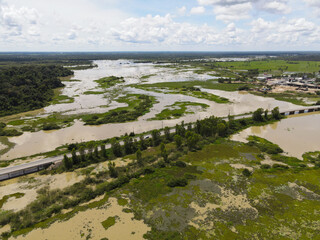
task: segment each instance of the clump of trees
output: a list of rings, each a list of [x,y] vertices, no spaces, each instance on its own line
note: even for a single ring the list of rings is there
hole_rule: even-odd
[[[73,74],[73,72],[61,66],[46,66],[30,65],[32,66],[12,67],[1,69],[0,74],[0,116],[12,114],[36,109],[44,107],[52,98],[54,94],[52,89],[64,86],[61,82],[58,77],[65,77]]]
[[[17,136],[22,135],[22,132],[17,131],[19,130],[13,129],[6,129],[6,124],[1,122],[0,123],[0,136]]]
[[[278,107],[275,107],[271,112],[271,116],[269,116],[268,111],[269,110],[265,110],[261,108],[260,108],[253,112],[252,119],[257,122],[263,122],[271,120],[279,120],[283,117],[281,115]]]

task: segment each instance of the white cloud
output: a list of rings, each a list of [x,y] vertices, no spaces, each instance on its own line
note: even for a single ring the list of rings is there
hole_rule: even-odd
[[[252,1],[248,0],[198,0],[198,3],[201,5],[223,5],[221,6],[232,5],[240,4],[244,3],[253,2],[256,0],[250,0]]]
[[[291,8],[288,5],[287,0],[275,0],[271,1],[261,0],[197,0],[200,6],[212,5],[217,19],[222,20],[226,22],[248,18],[251,16],[250,13],[253,10],[258,10],[265,11],[276,14],[287,14],[291,12]]]
[[[182,16],[186,14],[186,10],[187,10],[185,6],[184,6],[178,9],[179,16],[180,15]]]
[[[266,21],[260,18],[251,22],[252,27],[251,31],[253,35],[252,42],[258,43],[260,44],[264,42],[267,43],[274,43],[285,46],[294,45],[300,45],[316,43],[320,43],[320,27],[312,22],[306,20],[305,18],[289,19],[284,18],[278,21]]]
[[[193,7],[190,12],[192,14],[201,14],[205,12],[205,8],[201,6],[197,7]]]
[[[309,6],[313,8],[313,12],[318,16],[320,17],[320,1],[318,0],[305,0],[303,1],[309,5]]]
[[[266,2],[262,5],[262,9],[266,11],[273,12],[271,13],[276,13],[287,14],[291,12],[291,8],[289,7],[288,6],[286,2],[280,1],[270,1]]]
[[[318,49],[320,45],[320,28],[318,23],[310,21],[309,16],[303,15],[305,11],[300,11],[299,17],[277,18],[273,21],[269,14],[265,18],[259,17],[262,12],[282,15],[290,12],[290,5],[295,8],[294,0],[198,0],[199,5],[193,8],[179,5],[175,7],[176,17],[188,15],[187,22],[183,22],[184,18],[175,19],[175,15],[149,15],[139,18],[139,13],[133,12],[129,14],[122,11],[118,0],[68,0],[43,1],[35,0],[0,0],[0,50],[5,51],[14,50],[56,50],[60,51],[67,50],[98,50],[102,51],[115,50],[209,50],[252,50],[256,49],[265,50],[283,50]],[[193,19],[192,14],[202,14],[210,9],[214,14],[216,18],[226,23],[216,23],[212,25],[198,23],[204,18]],[[302,0],[315,11],[319,11],[320,17],[320,0]],[[242,19],[250,19],[249,29],[239,29],[237,21]],[[208,18],[203,21],[211,23],[212,19]],[[197,20],[197,24],[191,22]]]
[[[16,37],[23,37],[25,38],[33,36],[39,36],[39,14],[36,9],[32,8],[20,7],[22,8],[17,8],[14,6],[10,6],[2,1],[0,7],[0,38],[5,39]]]
[[[252,7],[251,3],[240,3],[242,4],[238,4],[227,6],[217,6],[214,8],[214,12],[216,16],[216,19],[221,20],[227,22],[235,21],[236,20],[245,19],[250,17],[250,14],[249,14],[252,9]]]
[[[121,23],[119,28],[112,29],[112,34],[115,39],[121,41],[134,44],[157,44],[158,46],[162,44],[172,45],[199,44],[213,45],[224,44],[231,44],[239,42],[240,36],[235,36],[241,32],[236,28],[234,24],[229,25],[226,29],[221,32],[216,31],[214,28],[205,24],[200,26],[186,23],[181,23],[175,22],[169,14],[165,16],[153,16],[149,15],[141,18],[130,18]]]
[[[315,7],[319,7],[320,9],[320,1],[318,0],[304,0],[304,2],[305,2],[311,6]]]

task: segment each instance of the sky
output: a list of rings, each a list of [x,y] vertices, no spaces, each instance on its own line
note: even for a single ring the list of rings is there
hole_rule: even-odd
[[[0,51],[320,51],[320,0],[176,0],[33,0],[0,0]]]

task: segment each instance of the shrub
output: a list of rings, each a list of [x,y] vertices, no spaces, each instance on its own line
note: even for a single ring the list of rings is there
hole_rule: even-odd
[[[151,174],[155,172],[154,168],[150,167],[146,167],[145,169],[144,167],[143,173],[146,174]]]
[[[179,160],[180,161],[174,162],[173,161],[172,165],[183,168],[184,168],[188,165],[184,162]]]
[[[14,129],[10,129],[4,130],[0,128],[0,136],[19,136],[23,134],[24,133],[17,131],[19,130]]]
[[[249,177],[252,175],[251,170],[250,172],[247,168],[243,170],[242,173],[244,176]]]
[[[273,166],[272,167],[276,169],[288,169],[289,167],[285,165],[279,164],[273,164]]]
[[[34,129],[30,126],[23,126],[21,129],[24,131],[31,131]]]
[[[175,178],[168,182],[167,186],[168,184],[168,186],[173,188],[174,187],[183,187],[187,185],[188,183],[187,179],[183,178]]]
[[[55,123],[47,123],[43,125],[43,130],[47,131],[48,130],[53,130],[62,128]]]
[[[267,164],[263,164],[259,167],[262,169],[270,169],[271,167],[271,166]]]

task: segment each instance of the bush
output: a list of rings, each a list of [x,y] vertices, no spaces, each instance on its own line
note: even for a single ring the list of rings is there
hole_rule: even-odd
[[[272,167],[276,169],[288,169],[289,167],[285,165],[279,164],[273,164],[273,166]]]
[[[17,131],[19,130],[13,129],[8,129],[4,130],[0,128],[0,136],[19,136],[23,134],[24,133]]]
[[[77,150],[78,148],[78,144],[73,143],[68,145],[68,150],[71,151],[74,149]]]
[[[184,168],[188,165],[184,162],[179,160],[180,161],[174,162],[172,164],[173,166],[182,167],[180,168]]]
[[[187,185],[188,183],[187,179],[183,178],[175,178],[168,182],[167,186],[168,184],[168,186],[173,188],[174,187],[183,187]]]
[[[253,174],[247,169],[244,169],[242,172],[243,175],[247,177],[249,177]]]
[[[185,175],[186,180],[187,179],[194,180],[197,178],[195,175],[188,173],[186,174]]]
[[[26,131],[31,131],[34,129],[30,126],[23,126],[21,129],[21,130]]]
[[[252,146],[256,146],[257,147],[263,152],[265,152],[269,154],[274,154],[283,153],[283,151],[277,144],[273,144],[273,143],[265,139],[255,136],[249,136],[248,141],[249,139],[248,145]]]
[[[242,86],[241,86],[237,89],[240,91],[249,91],[250,89],[250,87],[246,85]]]
[[[143,173],[146,174],[151,174],[155,172],[154,168],[150,167],[146,167],[145,169],[144,167]]]
[[[259,167],[262,169],[270,169],[271,167],[271,166],[267,164],[263,164]]]
[[[43,125],[43,130],[47,131],[48,130],[54,130],[62,128],[55,123],[47,123]]]

